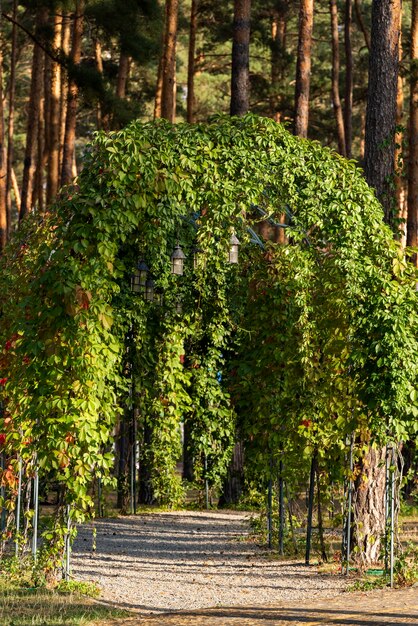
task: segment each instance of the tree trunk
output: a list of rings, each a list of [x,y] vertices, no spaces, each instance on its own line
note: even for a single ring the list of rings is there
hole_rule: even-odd
[[[286,38],[287,16],[289,8],[288,0],[278,0],[272,14],[271,25],[271,86],[272,92],[270,98],[270,113],[274,120],[280,123],[281,115],[281,104],[282,100],[281,96],[282,82],[284,78],[284,70],[285,64],[284,60],[286,48]]]
[[[129,56],[121,52],[119,62],[119,63],[116,92],[116,96],[121,99],[126,98],[127,85],[130,71],[131,60]]]
[[[367,49],[370,50],[370,39],[369,34],[365,25],[364,22],[360,7],[359,0],[354,0],[355,4],[354,3],[357,21],[362,32]]]
[[[51,204],[54,200],[58,192],[60,164],[59,160],[60,152],[60,111],[61,89],[61,65],[54,61],[51,62],[50,85],[50,100],[49,119],[47,123],[49,127],[49,153],[47,173],[47,205]],[[54,19],[54,29],[53,48],[57,51],[61,50],[62,36],[62,19],[61,15],[56,15]]]
[[[177,27],[178,19],[178,0],[166,0],[165,13],[165,27],[164,44],[162,62],[162,79],[161,102],[161,117],[173,122],[175,121],[176,82],[175,76],[176,70]]]
[[[6,168],[5,131],[4,116],[3,93],[3,66],[2,47],[3,41],[0,39],[0,123],[0,252],[3,250],[7,242],[7,229],[8,225],[7,214],[6,189]]]
[[[407,226],[407,246],[418,246],[418,0],[412,0],[411,46],[410,98],[409,144],[408,181],[408,203]],[[417,255],[414,253],[413,260],[414,264],[417,265]]]
[[[370,448],[357,468],[357,476],[355,484],[353,503],[354,519],[354,540],[359,549],[357,554],[360,561],[364,566],[378,563],[380,559],[383,538],[385,533],[385,497],[386,475],[386,448],[374,449]]]
[[[394,164],[395,170],[395,186],[396,208],[397,217],[403,220],[400,227],[400,241],[404,247],[406,244],[406,231],[407,209],[405,201],[405,182],[404,169],[405,165],[404,156],[404,142],[403,119],[404,97],[403,91],[404,87],[404,82],[400,71],[397,82],[397,102],[396,123],[395,146],[395,160]],[[402,11],[400,11],[400,17],[399,58],[399,63],[401,66],[402,58]]]
[[[33,207],[37,205],[39,211],[43,211],[45,207],[44,186],[44,165],[45,143],[45,99],[41,92],[39,106],[39,110],[37,136],[37,147],[36,168],[32,195],[31,206]]]
[[[338,15],[337,0],[330,0],[331,31],[332,37],[332,99],[334,114],[336,122],[338,145],[338,152],[345,157],[346,153],[345,136],[344,121],[340,97],[339,90],[339,75],[340,71],[339,48]]]
[[[162,117],[162,97],[163,75],[163,51],[162,53],[159,62],[157,74],[157,80],[155,97],[154,108],[154,119],[158,119]]]
[[[250,26],[251,0],[234,0],[234,11],[233,32],[232,55],[231,82],[231,90],[230,115],[244,116],[249,110],[249,93],[250,89],[249,80],[249,60]]]
[[[314,0],[301,0],[300,4],[299,23],[299,33],[297,59],[296,74],[295,103],[295,118],[294,129],[295,135],[306,138],[308,134],[309,104],[311,60]]]
[[[11,55],[10,60],[9,94],[8,121],[7,161],[6,186],[7,218],[7,232],[10,234],[12,222],[12,203],[11,199],[12,181],[12,174],[14,155],[14,124],[15,102],[16,74],[17,50],[17,27],[15,22],[17,15],[17,0],[14,0],[12,16],[14,21],[12,28]]]
[[[399,60],[399,31],[401,0],[373,0],[372,9],[372,21],[371,44],[369,67],[369,81],[366,120],[365,153],[365,160],[364,167],[366,179],[370,186],[375,188],[377,196],[383,205],[385,214],[385,221],[393,227],[394,219],[394,198],[393,194],[394,162],[394,135],[396,120],[396,103]]]
[[[345,79],[344,117],[345,151],[346,157],[350,159],[352,156],[352,119],[353,97],[353,69],[352,46],[351,34],[352,26],[352,0],[346,0],[345,7],[344,37],[345,53],[345,66],[346,70]]]
[[[63,152],[65,137],[65,130],[67,113],[68,95],[68,73],[62,70],[61,75],[60,113],[60,157],[59,161],[62,166],[63,159]],[[67,59],[70,54],[71,26],[72,24],[71,17],[67,15],[63,15],[62,38],[62,52]]]
[[[76,123],[76,118],[78,99],[78,86],[74,77],[69,77],[67,111],[64,142],[61,184],[63,185],[67,184],[72,180],[74,171],[75,155]],[[71,63],[75,68],[80,62],[84,15],[84,0],[77,0],[76,5],[76,11],[74,19],[73,35],[71,53]]]
[[[198,0],[192,0],[190,19],[189,39],[188,62],[187,102],[187,123],[194,123],[195,93],[194,89],[195,67],[196,39],[198,20]]]
[[[21,203],[19,215],[20,220],[24,218],[31,208],[32,194],[34,180],[37,143],[37,135],[39,115],[43,84],[43,61],[44,55],[40,46],[36,44],[34,46],[31,79],[31,84],[28,109],[28,119],[26,137],[26,143],[23,173],[21,199]],[[47,20],[48,14],[45,8],[38,9],[36,31],[37,35],[41,38],[41,33]]]

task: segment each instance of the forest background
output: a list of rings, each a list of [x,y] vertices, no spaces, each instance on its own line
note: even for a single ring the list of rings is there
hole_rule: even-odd
[[[385,205],[387,221],[400,226],[408,245],[416,245],[418,199],[412,190],[418,177],[416,101],[418,90],[415,66],[418,53],[417,1],[376,2],[373,26],[381,32],[373,41],[393,41],[398,59],[383,59],[384,78],[376,88],[368,81],[378,79],[373,67],[386,52],[372,44],[372,2],[367,0],[304,0],[295,3],[288,0],[237,0],[218,3],[205,0],[132,0],[24,1],[2,1],[0,31],[0,240],[2,248],[16,223],[35,207],[42,210],[55,199],[61,184],[69,182],[82,167],[83,150],[96,129],[120,129],[133,119],[147,120],[161,116],[173,121],[203,122],[216,113],[229,112],[241,115],[249,110],[287,124],[297,135],[310,137],[365,165],[366,176]],[[384,142],[391,144],[389,168],[369,149],[369,163],[364,149],[376,143],[378,151]],[[380,177],[395,193],[380,190],[375,168],[382,169]],[[379,119],[378,124],[366,123],[367,97],[370,116]],[[386,123],[373,110],[381,106]],[[378,137],[380,127],[381,135],[391,129],[390,136]],[[396,99],[396,121],[391,113]],[[397,81],[396,92],[392,88],[393,79]],[[392,144],[396,125],[396,145]]]

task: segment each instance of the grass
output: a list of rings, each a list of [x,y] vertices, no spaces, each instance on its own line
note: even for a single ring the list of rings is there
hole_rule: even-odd
[[[5,577],[0,576],[0,626],[86,626],[93,623],[100,623],[107,619],[122,618],[131,616],[128,612],[96,603],[90,598],[74,592],[65,592],[43,588],[24,588],[15,583],[8,582]]]

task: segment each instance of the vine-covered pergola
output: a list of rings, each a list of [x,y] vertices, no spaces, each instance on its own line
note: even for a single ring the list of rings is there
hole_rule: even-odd
[[[181,498],[182,486],[174,467],[181,454],[180,424],[184,422],[196,476],[219,485],[225,475],[236,438],[244,442],[250,474],[267,476],[273,460],[284,459],[289,477],[312,459],[339,481],[348,473],[353,482],[362,475],[364,454],[374,442],[377,451],[390,440],[397,444],[416,431],[418,354],[417,275],[383,221],[382,209],[356,165],[314,142],[298,139],[270,119],[248,116],[241,118],[218,117],[203,125],[135,122],[119,133],[98,134],[86,151],[80,176],[47,212],[34,212],[20,227],[1,262],[0,446],[3,462],[2,474],[3,542],[15,536],[17,484],[30,504],[29,486],[36,475],[60,484],[57,516],[45,533],[59,558],[68,527],[66,511],[75,522],[91,514],[91,481],[111,482],[116,457],[119,464],[120,493],[129,492],[127,450],[139,449],[140,487],[161,502],[173,503]],[[369,560],[376,558],[376,525],[368,530],[360,524],[354,527],[355,539]],[[170,257],[178,244],[186,257],[182,276],[172,273]],[[347,471],[344,461],[347,437],[353,437],[357,467]],[[33,514],[27,514],[17,538],[21,550],[33,524]],[[233,236],[240,241],[240,264],[226,262]],[[132,275],[139,266],[148,272],[138,289],[131,290]],[[279,224],[283,236],[271,237],[269,224]]]

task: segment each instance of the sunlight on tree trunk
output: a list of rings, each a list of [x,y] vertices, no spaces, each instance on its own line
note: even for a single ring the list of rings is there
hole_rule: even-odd
[[[407,227],[407,246],[416,246],[418,243],[418,0],[413,0],[412,5],[411,48],[410,100],[409,154],[408,172],[409,174],[408,185],[408,204]],[[413,255],[413,261],[417,266],[417,255]]]
[[[340,66],[339,53],[338,10],[336,0],[330,0],[331,33],[332,37],[332,96],[333,108],[336,124],[338,143],[338,150],[342,156],[346,156],[345,134],[343,114],[342,109],[339,90],[339,82]]]
[[[309,104],[311,64],[311,55],[313,24],[314,8],[314,0],[301,0],[299,18],[299,33],[296,74],[295,105],[295,120],[294,129],[295,135],[305,138],[308,136]]]
[[[230,115],[244,116],[249,110],[249,55],[250,33],[251,0],[234,0],[233,42],[232,47],[231,86],[231,92]]]

